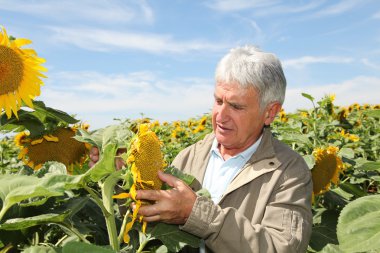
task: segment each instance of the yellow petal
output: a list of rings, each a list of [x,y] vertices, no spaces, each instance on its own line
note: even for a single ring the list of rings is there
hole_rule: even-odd
[[[112,198],[115,199],[120,199],[129,198],[132,196],[128,193],[119,193],[121,194],[113,195]]]
[[[43,142],[43,138],[38,138],[40,139],[36,139],[31,142],[31,145],[35,145],[39,144]]]

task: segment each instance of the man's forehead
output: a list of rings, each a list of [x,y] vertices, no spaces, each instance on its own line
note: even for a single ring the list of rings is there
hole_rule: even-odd
[[[253,86],[245,87],[240,85],[236,83],[224,83],[218,82],[220,83],[216,83],[214,90],[214,94],[217,95],[222,95],[225,93],[229,95],[236,96],[256,96],[257,94],[256,90],[255,89]]]

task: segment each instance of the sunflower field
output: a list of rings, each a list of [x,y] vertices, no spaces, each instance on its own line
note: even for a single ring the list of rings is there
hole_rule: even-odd
[[[158,189],[169,189],[157,179],[157,171],[161,170],[176,176],[189,184],[195,178],[169,166],[179,151],[196,142],[212,131],[211,115],[207,113],[185,120],[162,122],[149,118],[129,119],[119,119],[112,125],[99,129],[91,130],[90,126],[63,111],[54,109],[35,99],[39,94],[46,69],[40,65],[45,62],[33,49],[22,49],[31,41],[24,39],[16,39],[8,36],[3,28],[0,34],[0,171],[0,253],[27,252],[55,253],[114,252],[177,252],[186,247],[199,247],[200,239],[181,230],[178,226],[161,223],[144,223],[136,214],[138,207],[149,203],[135,200],[136,190],[141,188]],[[304,157],[311,171],[313,180],[313,228],[308,252],[338,253],[343,252],[380,252],[380,105],[353,104],[344,108],[334,103],[335,95],[327,95],[319,100],[305,93],[299,98],[309,100],[311,109],[300,109],[295,112],[281,112],[271,126],[274,135]],[[94,166],[89,166],[89,149],[96,146],[100,157]],[[131,202],[136,202],[135,212],[129,209]],[[208,194],[206,188],[197,194]],[[144,172],[145,166],[153,169]]]

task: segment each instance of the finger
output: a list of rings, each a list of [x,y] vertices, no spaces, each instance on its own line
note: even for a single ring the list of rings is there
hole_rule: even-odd
[[[97,155],[98,157],[99,153],[99,149],[95,146],[92,146],[90,151],[90,155]]]
[[[164,182],[170,186],[174,188],[179,185],[182,181],[176,177],[172,175],[164,173],[165,172],[159,171],[158,172],[158,177]]]
[[[156,190],[138,190],[136,194],[136,199],[145,200],[156,201],[160,199],[160,192]]]
[[[147,217],[156,216],[160,214],[157,203],[152,205],[143,205],[139,208],[138,213],[140,216]]]
[[[149,216],[143,216],[143,221],[149,222],[153,222],[160,221],[161,219],[160,215],[158,214],[159,215]]]

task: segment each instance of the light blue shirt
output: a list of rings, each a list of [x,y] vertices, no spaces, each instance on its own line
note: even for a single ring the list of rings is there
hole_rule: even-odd
[[[262,134],[259,139],[246,150],[232,157],[225,161],[220,153],[218,147],[218,143],[215,137],[210,151],[211,155],[210,159],[208,163],[203,184],[203,188],[205,188],[210,192],[213,202],[217,204],[221,199],[226,189],[233,179],[240,171],[257,149],[262,139]]]

